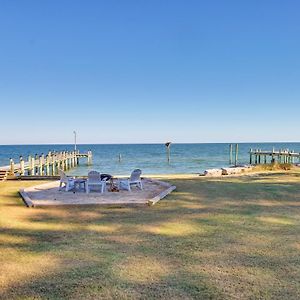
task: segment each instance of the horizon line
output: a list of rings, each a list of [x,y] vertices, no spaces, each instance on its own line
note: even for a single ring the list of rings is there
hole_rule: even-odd
[[[236,141],[232,142],[228,141],[229,142],[170,142],[173,144],[253,144],[257,143],[257,144],[286,143],[300,143],[300,141]],[[166,143],[167,142],[142,142],[140,143],[77,143],[77,146],[92,145],[162,145]],[[32,146],[53,145],[69,145],[73,147],[74,143],[30,143],[28,144],[22,143],[18,144],[0,144],[0,146]]]

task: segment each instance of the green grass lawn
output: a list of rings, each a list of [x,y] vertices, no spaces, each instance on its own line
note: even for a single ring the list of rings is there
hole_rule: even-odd
[[[177,190],[153,207],[125,208],[105,208],[97,206],[82,207],[26,208],[17,193],[20,187],[34,185],[38,182],[20,181],[0,183],[0,298],[7,299],[226,299],[300,299],[300,172],[289,171],[270,175],[237,177],[222,179],[189,178],[182,179],[173,177],[169,180],[177,186]]]

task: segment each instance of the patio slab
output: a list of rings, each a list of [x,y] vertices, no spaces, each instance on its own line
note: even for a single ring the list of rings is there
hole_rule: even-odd
[[[106,192],[102,194],[96,191],[92,191],[87,195],[84,190],[76,189],[77,190],[67,192],[63,190],[59,191],[59,181],[49,182],[44,184],[22,189],[19,191],[25,203],[28,207],[45,206],[70,205],[139,205],[153,205],[177,188],[166,182],[145,178],[143,181],[143,190],[133,187],[131,192],[125,190],[121,190],[118,192]]]

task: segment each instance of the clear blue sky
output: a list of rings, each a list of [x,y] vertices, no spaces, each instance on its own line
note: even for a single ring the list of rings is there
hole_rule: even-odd
[[[0,0],[0,79],[1,125],[0,144],[39,143],[73,143],[73,129],[78,131],[78,143],[131,143],[172,141],[177,142],[289,141],[300,141],[300,2],[287,0],[211,1],[189,0],[127,1],[77,1],[73,0],[23,1]]]

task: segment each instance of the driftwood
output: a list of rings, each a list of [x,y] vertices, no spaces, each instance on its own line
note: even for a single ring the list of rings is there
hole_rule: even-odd
[[[224,168],[218,169],[208,169],[204,171],[203,175],[209,177],[216,177],[220,176],[229,175],[240,174],[248,171],[252,169],[252,167],[248,165],[240,165],[242,166]]]
[[[222,169],[208,169],[204,171],[204,176],[213,177],[222,176]]]
[[[231,175],[243,173],[248,171],[252,168],[250,167],[247,166],[243,167],[238,167],[228,168],[224,168],[220,169],[222,170],[222,175]]]

